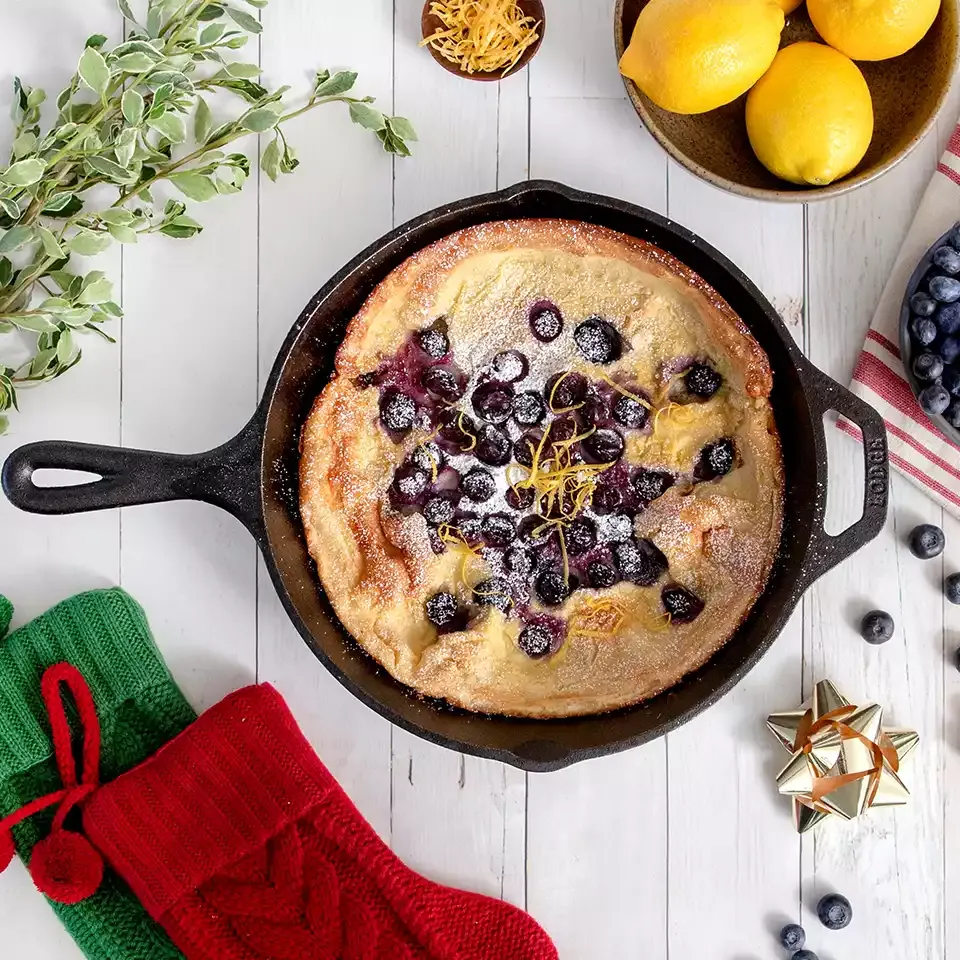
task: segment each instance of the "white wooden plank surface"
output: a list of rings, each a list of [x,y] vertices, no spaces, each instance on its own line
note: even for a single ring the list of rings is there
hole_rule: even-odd
[[[960,835],[950,825],[957,812],[960,680],[952,657],[960,641],[960,612],[941,601],[940,579],[960,566],[960,523],[944,520],[949,545],[943,559],[922,565],[903,545],[915,521],[941,522],[940,510],[897,477],[887,529],[879,540],[815,586],[768,656],[730,696],[695,721],[656,744],[555,774],[529,777],[499,764],[459,756],[397,731],[347,694],[306,650],[282,611],[248,536],[232,519],[200,504],[175,504],[66,518],[27,517],[0,501],[0,531],[8,548],[0,558],[0,588],[16,602],[18,623],[76,590],[119,581],[144,603],[175,674],[194,704],[203,707],[255,676],[278,685],[322,757],[376,828],[405,860],[430,876],[526,905],[555,938],[563,959],[757,960],[777,954],[771,929],[786,919],[802,919],[822,960],[861,957],[956,958],[960,922],[948,907],[960,886]],[[203,236],[185,243],[155,239],[102,259],[121,287],[127,318],[120,348],[91,339],[77,371],[30,396],[0,446],[0,458],[23,441],[57,437],[192,452],[233,435],[251,413],[283,337],[306,301],[337,268],[390,227],[443,202],[534,176],[626,198],[672,216],[727,253],[765,291],[816,364],[845,383],[889,267],[960,105],[957,91],[936,133],[891,175],[844,198],[804,208],[753,203],[718,192],[672,165],[637,122],[623,94],[612,50],[611,0],[550,0],[546,38],[533,67],[501,84],[468,83],[438,70],[417,44],[420,4],[408,0],[276,0],[264,12],[260,58],[268,80],[305,91],[316,67],[350,66],[360,71],[359,89],[414,121],[422,137],[413,160],[393,162],[334,106],[302,119],[291,132],[303,163],[278,185],[255,176],[242,195],[202,206]],[[824,675],[852,696],[877,698],[924,737],[912,773],[916,802],[851,825],[829,824],[800,844],[772,778],[782,759],[761,725],[767,711],[795,704]],[[89,32],[120,30],[111,0],[8,0],[0,13],[0,112],[8,107],[9,74],[58,89]],[[0,878],[0,939],[5,957],[65,960],[79,955],[17,864]],[[858,451],[846,438],[831,434],[831,524],[840,528],[859,510]],[[857,920],[844,934],[827,934],[810,913],[821,893],[836,889],[852,898]],[[869,606],[886,606],[898,621],[897,636],[882,648],[869,648],[857,637],[856,620]]]

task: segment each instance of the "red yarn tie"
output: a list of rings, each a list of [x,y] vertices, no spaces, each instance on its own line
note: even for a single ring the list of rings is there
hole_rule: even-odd
[[[55,757],[63,788],[32,801],[0,821],[0,872],[8,866],[15,852],[10,828],[39,811],[58,805],[49,835],[35,845],[28,868],[38,889],[51,899],[64,904],[75,904],[92,895],[100,885],[104,868],[102,857],[88,840],[80,834],[64,828],[64,821],[73,808],[85,801],[99,786],[100,729],[92,694],[82,674],[71,664],[64,662],[47,668],[41,680],[41,692],[50,722]],[[72,750],[70,730],[61,694],[61,683],[68,687],[77,708],[83,740],[82,772],[79,777]]]

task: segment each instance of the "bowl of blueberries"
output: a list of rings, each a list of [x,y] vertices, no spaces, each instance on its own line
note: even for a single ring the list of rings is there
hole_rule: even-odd
[[[960,446],[960,222],[931,245],[909,280],[901,309],[900,330],[900,346],[907,379],[921,408],[930,420],[949,441]]]

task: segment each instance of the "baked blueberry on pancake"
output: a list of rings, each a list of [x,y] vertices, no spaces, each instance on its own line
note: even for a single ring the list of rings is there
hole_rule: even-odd
[[[769,398],[773,382],[767,357],[738,316],[707,283],[668,254],[645,242],[596,226],[572,221],[526,220],[487,223],[452,234],[404,261],[375,289],[350,325],[336,358],[336,372],[315,403],[303,431],[300,494],[306,538],[324,589],[344,627],[393,677],[419,692],[477,712],[546,718],[597,713],[637,703],[674,685],[726,644],[763,590],[780,541],[784,480],[779,442]]]

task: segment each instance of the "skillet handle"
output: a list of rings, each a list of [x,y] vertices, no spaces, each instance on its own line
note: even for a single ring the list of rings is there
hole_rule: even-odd
[[[827,470],[823,470],[820,480],[813,532],[802,575],[803,589],[876,537],[884,526],[887,514],[889,482],[889,467],[886,429],[882,416],[866,402],[810,364],[806,363],[807,392],[818,435],[818,444],[823,451],[822,462],[826,464],[826,447],[823,422],[823,415],[832,409],[856,425],[861,431],[864,456],[864,490],[863,513],[860,519],[838,535],[827,534],[823,526],[827,497]]]
[[[191,499],[213,504],[233,514],[263,545],[265,536],[260,490],[260,457],[264,417],[259,411],[237,436],[219,447],[201,454],[183,455],[61,441],[43,441],[22,446],[7,457],[0,476],[3,491],[14,506],[31,513],[57,515],[184,499]],[[98,474],[97,479],[75,485],[41,486],[34,482],[34,473],[45,468]]]

